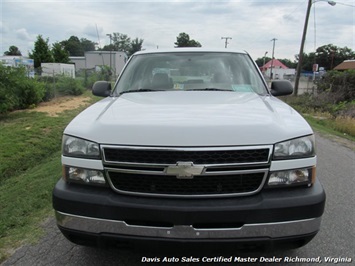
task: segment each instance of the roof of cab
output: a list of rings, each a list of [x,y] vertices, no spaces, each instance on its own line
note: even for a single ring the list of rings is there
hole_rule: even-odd
[[[164,53],[168,53],[191,52],[210,52],[233,53],[238,53],[247,54],[247,52],[242,50],[219,49],[210,49],[195,47],[182,48],[178,47],[180,48],[161,49],[156,49],[140,51],[136,52],[135,55],[142,54],[149,54]]]

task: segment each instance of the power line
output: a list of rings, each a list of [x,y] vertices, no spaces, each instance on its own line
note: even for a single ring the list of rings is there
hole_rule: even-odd
[[[348,4],[340,2],[335,1],[337,2],[334,3],[341,5],[352,7],[355,7],[355,5]]]

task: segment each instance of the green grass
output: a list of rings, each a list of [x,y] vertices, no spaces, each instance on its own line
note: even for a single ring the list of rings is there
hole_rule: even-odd
[[[2,145],[0,152],[1,163],[0,168],[0,184],[5,180],[31,167],[47,156],[60,149],[62,132],[65,126],[71,119],[71,112],[68,112],[62,116],[56,117],[48,117],[45,113],[31,112],[17,112],[12,113],[0,120],[1,133],[0,138]]]
[[[57,117],[48,116],[46,113],[29,111],[21,111],[13,112],[7,115],[0,115],[0,141],[1,145],[0,154],[0,185],[6,179],[22,172],[26,170],[30,167],[39,163],[43,158],[61,149],[61,143],[62,133],[65,127],[71,120],[76,115],[84,108],[79,106],[77,109],[63,112]],[[93,102],[97,98],[91,97]],[[87,91],[85,97],[90,95]]]
[[[56,152],[38,164],[22,174],[6,179],[0,186],[0,240],[0,262],[8,256],[9,251],[14,249],[24,243],[34,242],[41,234],[42,230],[38,225],[52,212],[51,203],[51,195],[53,187],[61,175],[60,152]]]
[[[312,115],[307,114],[303,114],[304,117],[314,130],[324,134],[327,135],[333,135],[337,136],[353,141],[355,141],[355,136],[351,135],[352,134],[345,133],[339,129],[339,126],[337,126],[335,120],[331,119],[321,118],[317,118]]]
[[[296,97],[292,96],[282,97],[281,98],[304,116],[309,123],[316,129],[323,132],[343,137],[355,141],[355,120],[354,115],[355,101],[353,100],[349,102],[344,102],[336,104],[331,103],[329,99],[330,96],[324,97],[319,99],[308,94],[304,94]]]
[[[51,197],[53,187],[61,175],[61,169],[60,156],[62,132],[68,123],[81,111],[86,107],[81,106],[76,109],[62,112],[58,117],[51,117],[44,113],[29,111],[19,111],[0,116],[0,141],[1,145],[0,156],[0,263],[5,260],[10,253],[9,252],[22,244],[36,240],[42,232],[41,228],[38,226],[44,219],[52,214]],[[91,96],[91,102],[97,101],[100,98]],[[86,92],[83,96],[90,96],[92,93]]]

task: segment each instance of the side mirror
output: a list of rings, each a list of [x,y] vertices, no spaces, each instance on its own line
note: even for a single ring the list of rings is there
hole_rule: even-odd
[[[277,81],[273,81],[271,84],[271,94],[274,96],[282,96],[289,95],[293,93],[293,86],[291,82],[287,80],[279,80]]]
[[[93,95],[102,97],[106,97],[111,95],[111,83],[106,81],[99,81],[95,82],[92,88],[92,91]]]

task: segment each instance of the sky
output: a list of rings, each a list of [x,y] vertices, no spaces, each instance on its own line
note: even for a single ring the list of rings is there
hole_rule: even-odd
[[[227,49],[240,50],[246,50],[255,59],[263,57],[267,51],[267,56],[271,57],[274,50],[274,58],[294,60],[299,51],[306,13],[308,0],[249,0],[209,1],[205,0],[185,1],[181,0],[167,1],[73,0],[49,0],[43,1],[25,0],[0,0],[0,55],[9,50],[9,46],[16,45],[25,57],[33,50],[38,34],[49,40],[49,44],[66,40],[73,36],[80,38],[85,38],[97,43],[101,47],[110,43],[107,34],[115,32],[126,34],[130,37],[144,39],[143,49],[158,49],[173,48],[177,36],[182,32],[189,34],[190,38],[200,42],[204,48],[225,48],[225,40],[221,37],[229,37]],[[339,0],[335,6],[330,6],[326,0],[313,0],[304,52],[308,53],[314,52],[316,47],[328,44],[333,44],[339,47],[347,47],[355,51],[355,0]]]

